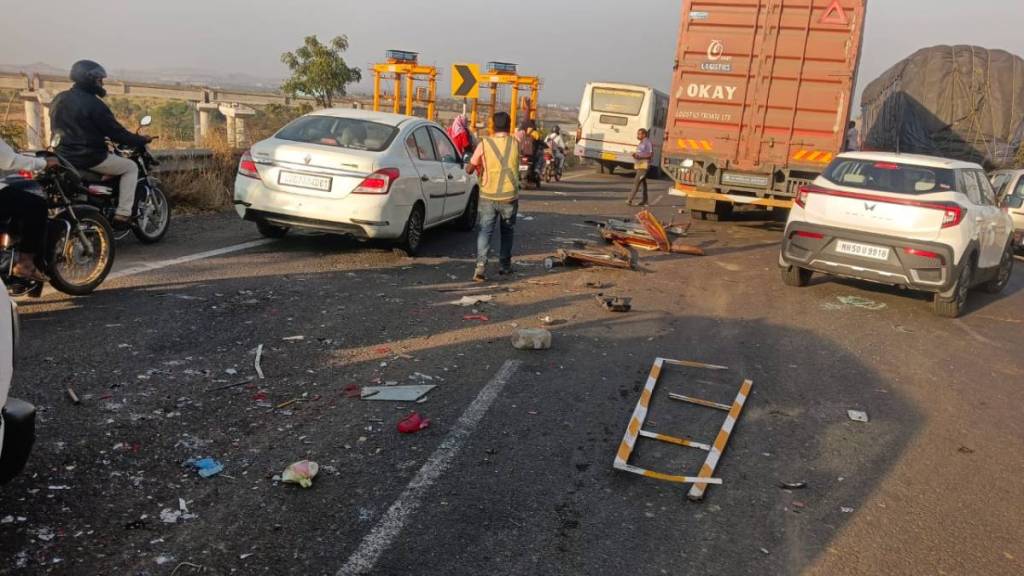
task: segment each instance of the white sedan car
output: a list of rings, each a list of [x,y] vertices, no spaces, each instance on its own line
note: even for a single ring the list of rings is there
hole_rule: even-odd
[[[277,134],[252,146],[241,158],[233,196],[240,217],[255,222],[263,236],[281,237],[291,228],[355,236],[359,238],[392,240],[406,253],[413,256],[420,246],[424,230],[451,222],[468,231],[476,224],[478,197],[477,178],[465,173],[464,162],[444,130],[436,123],[409,116],[352,109],[324,109],[302,116],[281,129]]]
[[[4,484],[22,470],[28,458],[34,442],[35,434],[35,407],[27,402],[9,397],[9,393],[14,367],[14,359],[18,341],[18,314],[16,305],[10,300],[6,287],[0,282],[0,484]]]

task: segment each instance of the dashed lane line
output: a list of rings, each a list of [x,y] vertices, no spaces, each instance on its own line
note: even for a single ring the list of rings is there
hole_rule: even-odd
[[[445,439],[420,469],[405,489],[339,570],[336,576],[351,576],[365,574],[373,570],[380,557],[396,540],[411,517],[416,512],[428,490],[448,469],[484,416],[521,364],[519,360],[507,360],[489,383],[481,390],[476,398],[463,413]]]

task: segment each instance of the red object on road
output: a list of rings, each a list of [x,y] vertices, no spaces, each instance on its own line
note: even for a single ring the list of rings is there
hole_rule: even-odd
[[[485,315],[466,315],[463,319],[467,321],[476,321],[487,322],[489,321],[489,317]]]
[[[357,398],[361,397],[362,392],[361,387],[355,384],[350,384],[343,389],[343,393],[345,397],[350,398]]]
[[[430,423],[429,419],[422,418],[416,411],[410,413],[407,417],[400,421],[397,426],[398,431],[403,434],[409,434],[414,433],[429,427]]]

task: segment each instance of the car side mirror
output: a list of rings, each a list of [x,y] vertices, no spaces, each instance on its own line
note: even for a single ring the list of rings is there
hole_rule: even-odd
[[[151,125],[153,120],[152,116],[148,115],[145,116],[141,118],[140,123],[139,122],[140,127],[146,127]]]

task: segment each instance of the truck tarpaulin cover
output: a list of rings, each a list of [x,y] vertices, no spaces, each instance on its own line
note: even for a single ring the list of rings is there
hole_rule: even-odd
[[[867,87],[862,98],[863,120],[861,131],[864,149],[935,155],[976,162],[993,169],[1012,164],[1024,136],[1024,60],[1004,51],[970,46],[937,46],[920,50],[891,68]]]

